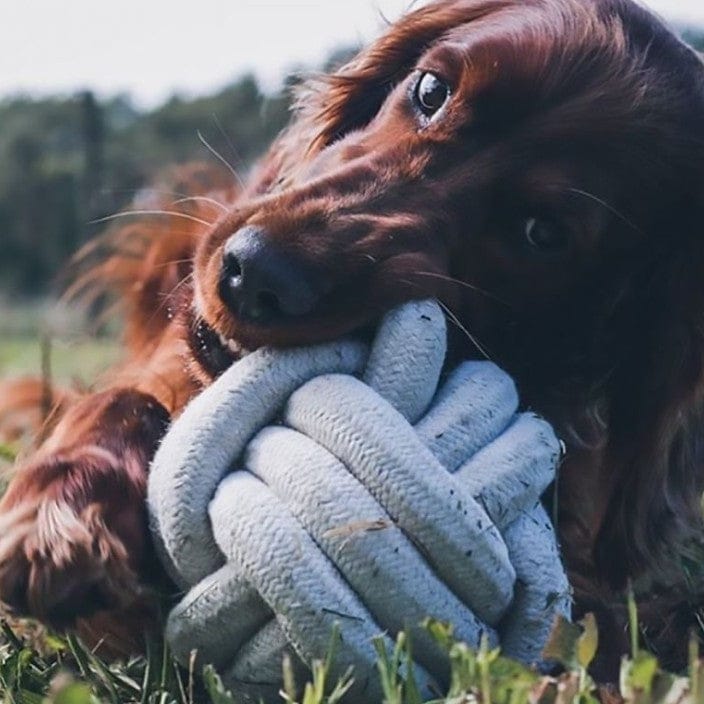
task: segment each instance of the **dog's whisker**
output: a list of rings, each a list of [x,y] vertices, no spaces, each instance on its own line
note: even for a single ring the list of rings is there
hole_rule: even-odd
[[[491,357],[489,353],[474,335],[472,335],[469,331],[447,305],[445,305],[441,300],[436,301],[445,312],[452,323],[463,333],[486,360],[491,361]]]
[[[197,131],[198,138],[207,150],[221,163],[228,169],[233,176],[240,187],[244,190],[245,186],[243,179],[234,167],[216,150],[208,142],[200,131]]]
[[[121,212],[90,221],[90,224],[98,224],[108,222],[122,218],[138,216],[165,216],[179,218],[208,227],[212,227],[214,223],[179,211],[161,210],[130,210]]]
[[[225,141],[230,151],[238,169],[244,169],[245,162],[240,155],[239,152],[229,136],[223,127],[216,113],[212,113],[211,117],[215,125]]]
[[[458,317],[454,314],[450,308],[439,299],[435,298],[438,304],[443,310],[451,321],[468,339],[471,343],[480,353],[487,360],[491,361],[491,356],[480,342],[461,322]],[[429,293],[416,282],[401,278],[400,282],[420,290],[424,293]]]
[[[488,291],[468,282],[445,275],[427,271],[416,271],[412,273],[417,276],[424,276],[434,278],[466,288],[493,300],[505,306],[510,307],[510,304],[506,301]]]
[[[172,289],[166,293],[162,295],[160,303],[158,304],[149,320],[150,323],[169,306],[172,301],[180,289],[182,288],[193,280],[194,276],[193,272],[190,272],[174,285]]]
[[[187,196],[174,201],[173,205],[177,205],[184,204],[190,202],[200,202],[212,205],[225,212],[229,211],[225,205],[214,199],[210,197],[204,196]]]
[[[610,212],[630,228],[642,235],[644,234],[641,228],[640,228],[623,213],[606,201],[592,193],[578,188],[571,187],[566,189],[567,192],[582,196],[600,205]]]
[[[162,300],[155,312],[160,312],[166,306],[167,306],[180,289],[191,281],[195,275],[191,272],[183,277],[178,283],[174,285],[172,289],[163,295]]]
[[[168,293],[165,298],[173,297],[178,290],[191,281],[194,277],[194,272],[190,272],[190,273],[183,277]]]
[[[155,264],[155,269],[159,269],[166,268],[172,265],[177,264],[190,264],[193,260],[192,256],[187,258],[176,259],[156,265]]]
[[[156,186],[146,185],[136,188],[107,188],[101,189],[101,193],[112,196],[123,195],[129,196],[133,198],[138,198],[145,195],[159,196],[170,199],[183,199],[187,200],[190,196],[185,192],[160,188]]]

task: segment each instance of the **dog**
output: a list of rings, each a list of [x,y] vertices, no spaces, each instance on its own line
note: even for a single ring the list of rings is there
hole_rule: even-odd
[[[704,70],[702,60],[649,11],[631,0],[435,0],[407,14],[340,71],[307,84],[299,93],[291,123],[241,188],[198,166],[177,175],[178,190],[190,189],[191,199],[159,204],[162,218],[149,217],[108,234],[114,253],[79,278],[78,289],[106,283],[125,307],[127,360],[100,389],[68,405],[43,445],[23,463],[0,505],[0,596],[11,608],[63,627],[118,613],[120,622],[143,597],[156,563],[148,539],[144,494],[149,462],[172,416],[234,361],[257,347],[307,345],[367,329],[390,307],[411,299],[436,297],[452,322],[451,360],[487,356],[515,377],[524,404],[549,418],[568,447],[555,495],[559,533],[578,613],[595,610],[613,663],[627,649],[620,607],[630,582],[644,593],[645,636],[667,666],[682,663],[685,635],[696,617],[685,588],[684,563],[700,537],[704,460]]]

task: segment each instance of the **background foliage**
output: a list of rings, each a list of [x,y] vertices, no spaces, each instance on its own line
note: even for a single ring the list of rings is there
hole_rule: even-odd
[[[212,95],[190,99],[174,96],[155,110],[145,111],[138,109],[127,94],[101,101],[89,91],[66,97],[31,98],[21,96],[0,101],[0,229],[3,255],[0,259],[0,298],[46,296],[68,257],[101,227],[93,221],[121,210],[161,169],[191,160],[211,158],[199,135],[216,149],[239,172],[244,173],[288,121],[292,87],[299,79],[290,77],[281,91],[265,95],[254,76],[247,74]],[[340,50],[330,57],[329,64],[339,64],[351,51]]]
[[[199,132],[241,170],[245,168],[287,122],[288,97],[284,93],[265,97],[253,76],[246,76],[214,95],[189,101],[175,96],[156,110],[141,113],[125,95],[101,103],[90,91],[64,98],[17,98],[0,103],[0,223],[4,255],[0,260],[0,290],[7,294],[39,296],[45,294],[68,257],[100,227],[90,222],[117,211],[133,198],[157,170],[171,164],[204,157],[205,149],[197,136]]]

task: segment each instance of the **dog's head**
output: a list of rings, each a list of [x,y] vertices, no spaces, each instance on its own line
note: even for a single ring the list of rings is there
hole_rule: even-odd
[[[198,356],[210,377],[242,347],[312,343],[360,328],[394,305],[409,298],[439,297],[465,339],[454,347],[466,356],[481,349],[516,376],[525,398],[546,409],[601,404],[595,417],[609,426],[608,453],[624,470],[617,480],[624,489],[612,522],[623,534],[631,512],[640,510],[639,535],[629,534],[636,563],[656,539],[658,516],[691,512],[692,479],[684,470],[699,447],[676,447],[683,428],[683,410],[699,403],[704,345],[704,207],[704,69],[699,58],[650,13],[629,0],[437,0],[404,17],[348,66],[301,92],[296,118],[272,149],[247,193],[201,242],[195,260],[194,349],[219,352]],[[629,506],[628,489],[635,481],[647,484],[633,493],[648,506]],[[683,455],[681,469],[672,469],[673,452]],[[642,461],[650,465],[647,472],[634,469]],[[633,434],[645,439],[635,449]]]

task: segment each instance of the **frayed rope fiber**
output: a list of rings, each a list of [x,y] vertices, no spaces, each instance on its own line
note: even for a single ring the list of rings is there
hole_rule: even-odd
[[[201,662],[216,665],[228,687],[245,701],[280,701],[282,656],[288,654],[302,680],[313,660],[324,658],[336,622],[343,638],[331,676],[339,676],[353,665],[355,682],[349,701],[381,702],[372,638],[385,632],[388,648],[399,629],[410,631],[415,661],[414,674],[424,695],[430,696],[448,676],[447,660],[420,624],[427,616],[452,623],[457,637],[476,647],[484,633],[507,655],[527,663],[537,662],[556,614],[569,615],[569,587],[559,557],[553,528],[539,498],[553,479],[561,448],[550,426],[535,415],[519,412],[514,382],[490,362],[465,362],[440,382],[446,350],[445,318],[435,301],[408,303],[385,316],[371,349],[353,340],[285,351],[259,350],[238,361],[190,404],[172,426],[154,460],[148,484],[152,529],[168,571],[187,594],[169,616],[166,635],[177,657],[185,664],[194,650]]]

